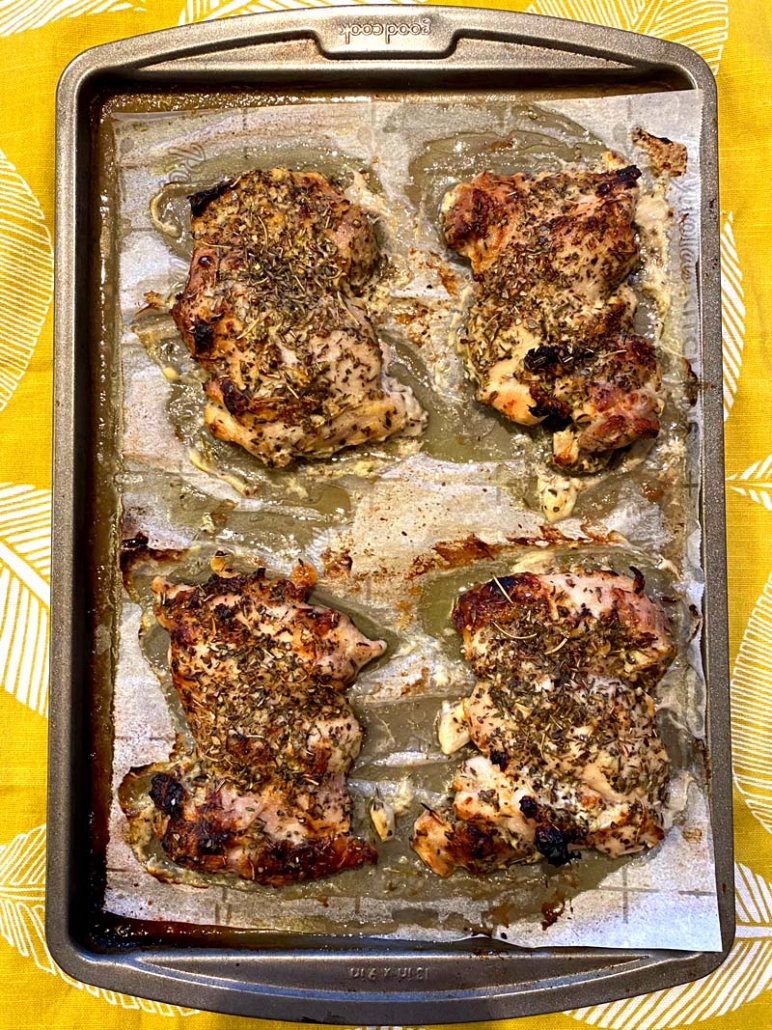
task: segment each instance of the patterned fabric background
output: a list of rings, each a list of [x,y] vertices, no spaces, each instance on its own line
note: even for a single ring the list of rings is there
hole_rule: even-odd
[[[98,990],[74,981],[55,967],[44,942],[45,767],[51,499],[50,486],[52,352],[54,88],[63,67],[80,50],[106,41],[175,25],[257,11],[322,6],[328,0],[0,0],[0,66],[4,70],[0,103],[0,675],[0,720],[4,726],[0,793],[0,1027],[190,1028],[196,1030],[270,1024],[197,1012]],[[628,1030],[653,1030],[697,1024],[709,1030],[772,1025],[772,649],[772,428],[767,409],[772,323],[769,240],[772,235],[772,203],[765,173],[772,144],[772,4],[759,0],[498,0],[490,6],[583,20],[655,35],[693,47],[710,63],[719,84],[721,153],[721,233],[730,582],[735,802],[737,938],[726,965],[699,983],[590,1009],[496,1024],[526,1030],[590,1026]]]

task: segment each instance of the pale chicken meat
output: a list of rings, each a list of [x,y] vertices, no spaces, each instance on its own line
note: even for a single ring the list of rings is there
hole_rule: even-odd
[[[607,154],[602,171],[577,168],[532,175],[522,172],[507,176],[484,172],[452,189],[443,200],[441,219],[447,245],[470,260],[476,290],[462,338],[468,372],[480,401],[490,405],[518,424],[535,425],[549,418],[565,427],[553,436],[553,460],[558,466],[579,470],[599,468],[619,449],[659,433],[662,406],[661,369],[651,342],[633,331],[636,297],[626,280],[641,260],[634,221],[640,171]]]
[[[581,848],[594,848],[615,857],[653,847],[661,840],[670,761],[657,731],[653,690],[676,654],[664,609],[645,594],[643,577],[579,570],[569,573],[540,574],[522,573],[495,580],[465,592],[454,607],[454,620],[478,681],[473,692],[447,714],[465,721],[468,738],[479,753],[462,764],[454,779],[452,808],[425,812],[414,827],[413,847],[435,872],[446,877],[457,865],[479,874],[516,861],[533,861],[542,856],[555,865],[564,864]]]
[[[289,579],[268,580],[264,573],[215,575],[199,586],[176,585],[158,577],[153,583],[156,617],[170,634],[169,661],[172,681],[194,743],[190,752],[173,754],[168,763],[133,771],[120,794],[135,847],[146,850],[151,838],[159,842],[166,856],[180,866],[203,873],[224,872],[270,886],[319,877],[376,861],[373,846],[351,834],[351,803],[345,777],[359,751],[363,733],[344,692],[361,667],[384,652],[385,644],[365,638],[347,616],[333,609],[309,604],[306,597],[315,579],[311,569],[301,564]],[[137,801],[135,786],[138,777],[150,787]]]
[[[365,294],[380,258],[375,232],[366,212],[320,174],[276,168],[266,171],[252,171],[191,196],[193,251],[188,279],[171,313],[193,357],[207,373],[205,423],[215,437],[238,444],[270,466],[282,467],[298,459],[328,456],[341,448],[385,440],[395,434],[419,435],[426,417],[410,389],[383,372],[384,355],[367,312]]]

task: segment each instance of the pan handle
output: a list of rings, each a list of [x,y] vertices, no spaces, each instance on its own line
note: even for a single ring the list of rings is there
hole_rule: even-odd
[[[424,7],[404,8],[362,7],[358,5],[355,11],[340,9],[326,21],[314,24],[312,30],[321,54],[328,58],[351,59],[373,56],[380,58],[402,57],[439,58],[447,57],[454,49],[459,31],[463,31],[457,20],[438,10]]]
[[[594,25],[531,14],[458,7],[357,5],[351,7],[323,8],[263,13],[213,20],[101,45],[75,57],[60,79],[60,119],[71,115],[72,99],[104,73],[137,81],[197,82],[203,79],[244,84],[271,81],[279,73],[284,80],[291,67],[306,76],[310,69],[340,84],[361,80],[361,74],[373,67],[402,85],[406,74],[429,77],[432,64],[441,62],[460,72],[515,70],[524,74],[549,72],[552,77],[586,75],[598,80],[649,72],[669,73],[680,89],[701,88],[714,96],[715,84],[711,71],[699,56],[684,47],[654,38]]]

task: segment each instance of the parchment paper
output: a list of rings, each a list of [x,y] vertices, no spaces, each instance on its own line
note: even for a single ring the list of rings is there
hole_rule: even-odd
[[[693,92],[526,103],[509,95],[322,99],[236,109],[113,115],[120,225],[118,267],[123,389],[121,493],[126,526],[148,532],[154,545],[194,548],[168,574],[181,580],[205,576],[210,554],[223,548],[285,574],[298,556],[312,561],[321,574],[317,598],[351,613],[363,630],[390,643],[386,657],[362,673],[350,693],[368,736],[352,776],[357,833],[374,836],[365,812],[376,787],[399,811],[396,838],[379,846],[379,865],[318,883],[276,890],[180,874],[180,883],[161,883],[140,866],[124,839],[125,817],[113,804],[105,908],[118,915],[245,928],[339,933],[443,941],[483,932],[522,946],[585,946],[721,950],[702,746],[705,690],[690,603],[700,607],[702,588],[695,489],[700,413],[685,403],[681,354],[689,357],[699,375],[695,266],[699,233],[699,139],[702,97]],[[642,569],[654,594],[669,596],[681,647],[679,657],[661,685],[662,729],[673,764],[670,830],[654,852],[615,862],[591,852],[559,871],[541,863],[478,879],[461,872],[443,882],[423,866],[406,843],[420,804],[439,804],[462,756],[444,757],[438,747],[433,720],[444,698],[460,698],[473,683],[448,615],[457,590],[516,567],[543,568],[584,560]],[[451,183],[490,166],[498,171],[539,170],[598,156],[606,146],[645,166],[629,139],[635,125],[687,144],[690,166],[668,195],[675,214],[669,273],[674,299],[660,343],[670,398],[657,444],[635,449],[620,467],[585,483],[572,516],[549,531],[539,509],[535,484],[546,465],[548,434],[519,431],[473,403],[453,337],[469,295],[469,270],[448,255],[436,231],[437,204]],[[284,473],[265,472],[257,461],[207,437],[201,426],[201,386],[167,315],[155,316],[137,334],[132,328],[147,291],[171,295],[184,281],[190,244],[184,232],[177,240],[186,192],[249,167],[314,168],[339,177],[377,216],[391,267],[380,290],[378,330],[397,376],[411,383],[431,415],[425,441],[397,441]],[[163,666],[165,635],[148,617],[147,580],[136,581],[141,604],[123,599],[115,691],[114,788],[132,767],[168,758],[181,717]],[[458,544],[471,534],[487,544],[490,556],[470,564]],[[179,186],[162,194],[154,216],[169,225],[165,236],[152,221],[149,203],[170,180]],[[651,331],[656,319],[644,302],[640,315]],[[562,915],[550,926],[543,913],[562,907]]]

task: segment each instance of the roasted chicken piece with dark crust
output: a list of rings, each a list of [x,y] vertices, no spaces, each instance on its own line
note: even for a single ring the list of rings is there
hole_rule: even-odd
[[[568,424],[554,439],[554,463],[578,470],[601,466],[615,450],[658,433],[661,408],[661,371],[652,343],[632,331],[636,297],[624,281],[639,263],[640,253],[634,225],[639,170],[607,155],[607,170],[576,169],[531,175],[525,173],[503,176],[485,172],[449,191],[443,202],[441,216],[446,241],[451,248],[471,260],[476,293],[462,338],[469,374],[476,387],[476,397],[521,425],[535,425],[550,415]]]
[[[674,647],[663,608],[646,595],[644,577],[638,572],[633,578],[605,570],[589,572],[579,570],[569,573],[520,573],[494,580],[463,593],[454,607],[453,622],[463,637],[465,653],[479,679],[493,679],[510,675],[532,684],[541,674],[555,678],[576,669],[591,675],[618,677],[636,684],[652,685],[659,681],[674,657]]]
[[[229,872],[260,883],[275,885],[322,876],[375,861],[374,848],[350,833],[351,802],[344,779],[359,750],[363,734],[344,692],[363,664],[383,653],[385,644],[365,638],[348,617],[335,610],[308,604],[307,597],[315,578],[309,567],[300,565],[289,579],[268,580],[263,569],[248,575],[215,575],[201,586],[176,585],[158,577],[153,584],[156,618],[170,632],[170,673],[195,745],[192,753],[172,756],[168,764],[133,772],[133,777],[149,778],[149,795],[138,804],[125,801],[134,846],[146,848],[150,837],[159,840],[167,856],[181,866],[202,872]],[[125,784],[121,796],[128,799],[132,792]]]
[[[652,691],[676,653],[662,608],[645,594],[643,578],[580,570],[566,574],[519,574],[498,579],[463,593],[455,607],[453,617],[478,680],[474,691],[460,706],[470,740],[481,753],[465,762],[455,776],[453,808],[445,812],[427,811],[415,824],[413,846],[426,863],[443,877],[457,865],[479,873],[517,861],[533,861],[542,855],[555,865],[567,862],[576,849],[593,847],[615,857],[656,845],[663,837],[662,811],[668,782],[669,760],[657,732]]]
[[[249,790],[235,787],[231,781],[213,774],[211,768],[194,756],[178,752],[167,762],[133,770],[123,781],[118,796],[129,823],[128,840],[140,860],[159,878],[175,880],[165,869],[148,861],[159,843],[166,857],[177,865],[198,874],[228,874],[263,885],[276,887],[325,877],[376,862],[376,851],[370,843],[349,833],[350,802],[343,775],[328,776],[317,786],[300,782],[290,796],[281,785],[265,785]]]
[[[284,466],[299,458],[325,457],[340,449],[371,441],[382,441],[395,434],[419,435],[425,416],[410,389],[383,373],[383,354],[366,311],[363,294],[377,266],[380,251],[367,214],[321,174],[277,169],[249,172],[191,196],[193,251],[188,280],[171,313],[192,355],[207,373],[205,422],[214,436],[240,445],[269,465]]]

